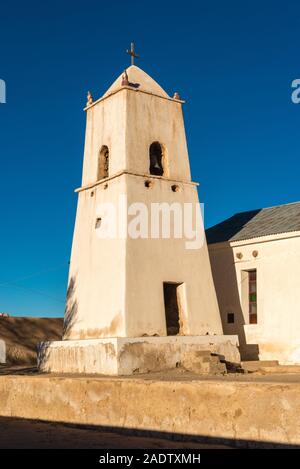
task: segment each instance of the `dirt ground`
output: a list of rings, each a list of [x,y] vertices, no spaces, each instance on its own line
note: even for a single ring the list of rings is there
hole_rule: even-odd
[[[71,374],[67,374],[63,375],[54,373],[51,374],[52,377],[70,377],[78,379],[91,377],[94,380],[105,380],[108,378],[111,380],[134,380],[149,381],[153,380],[166,381],[205,381],[228,382],[247,382],[280,383],[284,384],[291,383],[300,383],[300,373],[265,373],[261,372],[244,374],[240,373],[229,373],[226,375],[201,375],[178,369],[174,370],[168,370],[168,372],[158,372],[145,374],[125,376],[114,376],[85,374],[81,375]],[[39,372],[36,366],[12,365],[0,365],[0,375],[34,376],[40,379],[49,377],[49,374]]]
[[[5,417],[0,417],[0,449],[19,449],[23,448],[30,449],[118,449],[165,449],[196,448],[200,449],[207,448],[230,448],[229,446],[219,445],[211,445],[202,443],[188,442],[179,442],[156,438],[141,436],[132,436],[105,431],[96,427],[92,428],[85,428],[78,426],[72,426],[63,424],[35,421]]]

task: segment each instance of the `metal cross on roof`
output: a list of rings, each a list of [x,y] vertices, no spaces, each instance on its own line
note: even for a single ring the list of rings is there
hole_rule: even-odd
[[[134,65],[134,60],[135,58],[139,58],[139,54],[138,56],[135,52],[135,47],[133,41],[131,44],[131,49],[126,51],[131,57],[131,65]]]

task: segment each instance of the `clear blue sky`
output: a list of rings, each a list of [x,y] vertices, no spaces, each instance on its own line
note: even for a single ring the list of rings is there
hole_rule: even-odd
[[[97,98],[130,62],[124,51],[133,39],[141,56],[138,64],[170,93],[178,90],[187,103],[185,107],[185,119],[193,178],[201,183],[200,198],[205,204],[206,227],[214,224],[236,212],[300,200],[299,172],[300,166],[300,106],[291,102],[291,80],[300,77],[300,4],[296,1],[190,1],[181,2],[167,1],[65,1],[37,2],[29,1],[1,2],[0,51],[0,78],[7,82],[7,104],[0,106],[0,145],[1,167],[0,202],[1,223],[0,240],[0,310],[16,315],[62,315],[77,197],[72,190],[80,185],[86,115],[82,111],[89,88]],[[40,275],[29,276],[40,271],[47,271]]]

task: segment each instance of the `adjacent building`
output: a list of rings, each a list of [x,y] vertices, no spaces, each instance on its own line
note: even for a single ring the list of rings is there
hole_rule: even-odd
[[[238,334],[241,354],[244,360],[255,359],[265,360],[276,359],[283,364],[300,364],[300,206],[300,202],[240,213],[210,228],[206,232],[214,281],[225,334]]]

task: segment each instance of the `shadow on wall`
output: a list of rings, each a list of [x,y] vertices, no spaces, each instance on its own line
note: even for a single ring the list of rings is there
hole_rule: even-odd
[[[70,279],[68,286],[66,298],[66,305],[64,318],[63,322],[62,335],[58,340],[67,340],[74,324],[75,324],[78,314],[78,303],[75,296],[76,288],[76,280],[73,275]],[[44,364],[46,364],[49,356],[49,349],[50,341],[44,341],[38,344],[37,357],[37,366],[40,370],[44,371]]]
[[[62,422],[46,421],[7,417],[0,417],[0,448],[13,449],[22,448],[39,449],[37,448],[62,449],[66,448],[97,449],[124,449],[128,448],[141,449],[146,449],[150,448],[157,449],[184,448],[216,449],[247,448],[274,449],[273,448],[299,449],[300,445],[274,443],[261,441],[225,438],[219,437],[215,438],[203,435],[194,435],[154,431],[150,430],[141,430],[133,428],[108,427],[104,426],[70,424]],[[230,452],[223,450],[221,454],[217,452],[213,453],[217,459],[221,457],[220,462],[224,465],[226,454],[230,457]],[[248,453],[247,458],[252,457]]]
[[[31,370],[29,369],[25,370],[25,375],[27,371],[29,374],[33,374],[36,372],[41,371],[45,371],[44,364],[46,364],[49,356],[49,346],[51,342],[47,341],[46,341],[39,343],[37,346],[37,368]],[[11,374],[18,374],[18,372],[14,372]]]
[[[78,316],[78,303],[75,295],[76,293],[76,280],[75,276],[72,276],[69,281],[67,292],[66,301],[66,306],[64,318],[63,329],[63,339],[68,339],[73,326],[77,320]]]
[[[223,268],[222,276],[227,280],[223,283],[220,277],[220,264],[216,267],[212,258],[211,259],[212,272],[222,321],[223,330],[225,334],[237,334],[239,339],[239,349],[242,360],[259,360],[259,348],[257,344],[247,344],[245,334],[244,325],[246,324],[239,293],[237,282],[234,257],[231,249],[226,249],[222,254],[222,270]],[[234,313],[234,323],[228,323],[228,313],[232,313]],[[225,286],[230,285],[229,289]],[[212,253],[209,254],[212,257]]]

